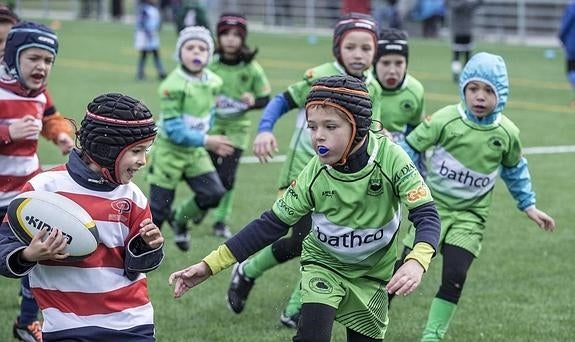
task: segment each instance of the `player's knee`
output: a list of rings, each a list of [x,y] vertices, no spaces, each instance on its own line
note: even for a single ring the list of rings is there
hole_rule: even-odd
[[[439,291],[437,295],[438,297],[453,303],[458,303],[462,293],[467,274],[467,268],[453,266],[455,267],[448,267],[443,269],[442,283],[440,287]]]
[[[197,193],[196,197],[196,201],[199,208],[204,209],[202,210],[213,208],[217,206],[222,198],[225,194],[227,190],[220,182],[219,184],[213,185],[210,191],[206,191],[202,193]]]

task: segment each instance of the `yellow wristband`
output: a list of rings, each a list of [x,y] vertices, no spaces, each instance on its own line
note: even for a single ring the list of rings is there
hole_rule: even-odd
[[[213,251],[202,260],[208,265],[211,270],[213,275],[232,265],[236,263],[236,259],[227,246],[224,244],[219,246],[216,250]]]
[[[411,259],[418,261],[426,272],[428,268],[432,258],[435,252],[434,248],[429,244],[424,242],[418,242],[414,247],[412,251],[405,257],[404,261]]]

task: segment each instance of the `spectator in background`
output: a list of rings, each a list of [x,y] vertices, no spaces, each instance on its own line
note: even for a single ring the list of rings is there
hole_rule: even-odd
[[[185,28],[191,26],[202,26],[210,30],[210,26],[208,18],[206,11],[205,6],[201,1],[195,0],[181,0],[181,3],[175,9],[176,13],[175,17],[176,33],[178,33]]]
[[[415,7],[413,9],[411,13],[413,20],[420,21],[422,22],[422,36],[426,38],[437,38],[439,34],[439,28],[441,27],[445,14],[444,0],[419,0]]]
[[[574,91],[575,91],[575,1],[571,1],[566,7],[564,13],[559,33],[559,37],[563,46],[565,52],[566,70],[567,77]],[[570,103],[571,107],[575,108],[575,98]]]
[[[452,40],[452,48],[453,56],[451,66],[453,81],[459,83],[459,76],[463,67],[470,58],[471,52],[474,47],[473,38],[473,30],[475,10],[483,3],[483,0],[445,0],[449,15],[449,24]],[[463,56],[463,63],[460,61]]]
[[[111,0],[111,17],[115,20],[121,20],[124,14],[124,1],[122,0]]]
[[[80,12],[79,17],[82,18],[89,18],[94,10],[96,11],[96,16],[99,20],[102,16],[103,11],[103,7],[102,0],[82,0],[80,3],[81,7],[80,8]]]
[[[137,80],[145,80],[145,64],[148,54],[152,54],[159,79],[162,80],[166,77],[166,73],[159,55],[160,45],[160,37],[159,35],[161,23],[160,13],[157,7],[157,0],[140,0],[137,10],[135,41],[135,47],[139,52],[139,59],[137,69]]]

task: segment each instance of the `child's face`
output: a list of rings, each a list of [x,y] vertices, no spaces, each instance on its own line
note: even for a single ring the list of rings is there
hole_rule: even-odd
[[[359,30],[355,30],[347,33],[341,43],[341,59],[347,72],[351,75],[358,77],[362,76],[363,72],[371,66],[375,52],[375,47],[372,35],[365,31]]]
[[[403,55],[395,54],[386,54],[388,55],[381,56],[377,62],[376,67],[377,78],[382,85],[387,88],[393,88],[397,87],[399,82],[403,79],[406,73],[407,69],[406,59]]]
[[[483,118],[490,114],[495,108],[497,104],[497,97],[493,89],[486,83],[478,81],[472,81],[467,84],[464,91],[467,108],[478,118]]]
[[[224,54],[234,54],[241,48],[242,44],[242,38],[240,32],[237,28],[232,28],[227,30],[220,35],[219,38],[220,47]]]
[[[133,146],[124,152],[118,163],[119,181],[122,184],[128,184],[133,178],[136,172],[146,165],[146,155],[150,148],[153,142],[152,140]]]
[[[50,52],[44,49],[33,47],[23,50],[20,54],[19,59],[21,80],[24,85],[31,90],[38,90],[47,83],[47,80],[54,62],[54,55]]]
[[[341,160],[346,150],[348,144],[351,139],[352,131],[352,126],[344,117],[345,114],[334,108],[326,106],[312,106],[307,111],[307,122],[311,135],[312,145],[322,163],[331,165],[335,164]]]
[[[0,23],[0,59],[2,59],[4,55],[4,52],[6,41],[7,36],[9,32],[13,25],[10,23],[3,22],[5,23]]]
[[[189,70],[194,73],[200,73],[206,65],[208,61],[209,57],[209,49],[208,44],[201,40],[195,39],[190,39],[183,44],[181,48],[181,60],[183,65]]]

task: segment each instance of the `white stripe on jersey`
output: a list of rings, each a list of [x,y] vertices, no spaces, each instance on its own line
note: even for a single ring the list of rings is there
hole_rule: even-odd
[[[13,199],[21,193],[20,191],[13,191],[11,192],[0,192],[0,207],[7,207]],[[0,219],[1,220],[2,220],[1,216]]]
[[[349,263],[361,262],[376,252],[388,245],[399,228],[401,214],[398,210],[392,219],[382,227],[376,228],[368,228],[356,229],[335,224],[329,221],[324,214],[312,213],[312,230],[310,234],[326,251],[342,262]]]
[[[63,292],[104,293],[126,287],[146,277],[141,273],[136,280],[130,281],[124,274],[124,269],[119,269],[107,267],[87,268],[59,266],[36,265],[30,274],[30,284],[31,288],[41,288],[45,290],[55,290]],[[55,282],[58,284],[51,284]]]
[[[55,192],[66,192],[97,197],[103,198],[112,201],[118,199],[130,198],[139,208],[145,208],[148,201],[142,191],[134,183],[124,184],[109,192],[96,191],[84,188],[70,177],[66,170],[60,170],[58,171],[50,171],[44,172],[36,176],[29,181],[34,188],[34,189]]]
[[[50,308],[42,310],[44,321],[42,331],[46,333],[70,329],[92,326],[102,327],[115,330],[123,330],[132,328],[137,326],[144,325],[153,324],[153,306],[149,303],[142,306],[124,310],[125,311],[109,314],[101,314],[86,316],[79,316],[69,313],[65,313],[53,308]]]
[[[0,155],[0,175],[5,176],[26,176],[30,175],[34,172],[39,168],[39,160],[37,155],[29,156],[12,156]]]
[[[129,228],[121,222],[95,221],[96,225],[99,235],[100,242],[104,244],[107,248],[121,247],[125,246],[126,239],[128,238],[129,232]],[[117,228],[120,227],[120,229]]]

